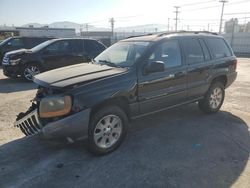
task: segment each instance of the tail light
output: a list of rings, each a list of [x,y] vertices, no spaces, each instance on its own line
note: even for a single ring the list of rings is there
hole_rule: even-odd
[[[235,70],[237,69],[238,60],[236,59],[234,60]]]

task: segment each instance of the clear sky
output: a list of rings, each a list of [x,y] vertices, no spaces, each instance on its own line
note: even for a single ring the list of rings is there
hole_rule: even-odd
[[[36,23],[47,24],[59,21],[70,21],[83,24],[84,23],[89,23],[98,27],[110,27],[108,20],[109,18],[114,17],[116,21],[115,23],[115,27],[122,27],[149,24],[167,24],[169,17],[172,28],[174,24],[174,10],[173,6],[177,5],[181,6],[180,11],[180,27],[187,30],[187,27],[199,27],[197,28],[207,27],[208,23],[214,28],[218,27],[221,9],[221,3],[217,0],[153,0],[149,1],[143,0],[0,0],[0,26],[5,24],[9,26],[13,25],[18,26],[29,23]],[[240,22],[250,21],[250,4],[250,0],[229,0],[229,2],[225,4],[225,13],[229,13],[248,12],[249,14],[239,14],[233,16],[240,17]],[[224,19],[228,19],[232,17],[232,15],[225,15]]]

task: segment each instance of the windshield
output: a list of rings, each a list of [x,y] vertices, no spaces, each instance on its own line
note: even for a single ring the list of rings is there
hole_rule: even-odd
[[[0,42],[0,45],[3,45],[8,42],[11,38],[11,37],[8,38]]]
[[[47,41],[46,41],[32,48],[31,47],[31,51],[38,51],[42,49],[47,46],[53,42],[55,41],[53,40],[49,40]]]
[[[110,65],[108,66],[123,67],[128,67],[133,66],[137,59],[141,57],[143,53],[146,49],[149,44],[149,42],[118,42],[107,49],[95,58],[94,60],[96,63]]]

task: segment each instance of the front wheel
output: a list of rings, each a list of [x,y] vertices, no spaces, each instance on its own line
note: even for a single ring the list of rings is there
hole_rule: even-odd
[[[27,81],[32,81],[34,76],[41,73],[41,69],[38,65],[34,64],[27,64],[27,66],[26,64],[22,70],[22,75],[21,75],[23,79],[25,79]]]
[[[116,106],[107,106],[96,112],[92,117],[90,121],[90,123],[88,131],[88,142],[89,150],[93,153],[99,155],[103,155],[111,152],[118,148],[123,141],[126,135],[128,127],[128,120],[127,116],[124,111],[120,108]]]
[[[221,107],[223,103],[225,95],[225,90],[224,85],[220,82],[214,82],[210,87],[205,96],[202,100],[199,101],[199,107],[203,112],[208,113],[214,113],[218,111]]]

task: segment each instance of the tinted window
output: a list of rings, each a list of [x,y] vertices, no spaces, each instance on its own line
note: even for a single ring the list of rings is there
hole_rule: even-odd
[[[182,42],[184,49],[186,58],[186,62],[189,64],[193,64],[203,62],[204,60],[204,58],[200,43],[199,42],[197,39],[193,39],[189,38],[191,39],[183,39]]]
[[[70,51],[71,47],[70,49],[71,45],[70,47],[70,41],[59,41],[55,42],[47,47],[47,48],[45,49],[49,51],[49,53],[62,53]]]
[[[178,41],[174,40],[170,41],[167,41],[159,45],[156,49],[151,55],[149,59],[151,62],[154,61],[160,61],[164,62],[166,68],[176,67],[181,65],[181,56],[180,49],[178,43]]]
[[[20,38],[15,38],[11,40],[7,43],[14,47],[22,47],[23,45],[23,40]]]
[[[232,55],[228,47],[223,39],[217,38],[211,38],[207,39],[207,41],[208,45],[212,52],[213,56],[215,59],[220,58],[227,57]]]
[[[71,47],[72,45],[71,50],[73,52],[83,52],[83,40],[72,40],[71,43]]]
[[[90,40],[86,40],[85,42],[84,40],[85,48],[86,52],[90,53],[94,51],[101,51],[104,49],[102,47],[98,42]]]
[[[205,40],[199,39],[201,45],[204,55],[206,61],[211,59],[210,58],[210,57],[208,49],[204,41]]]

